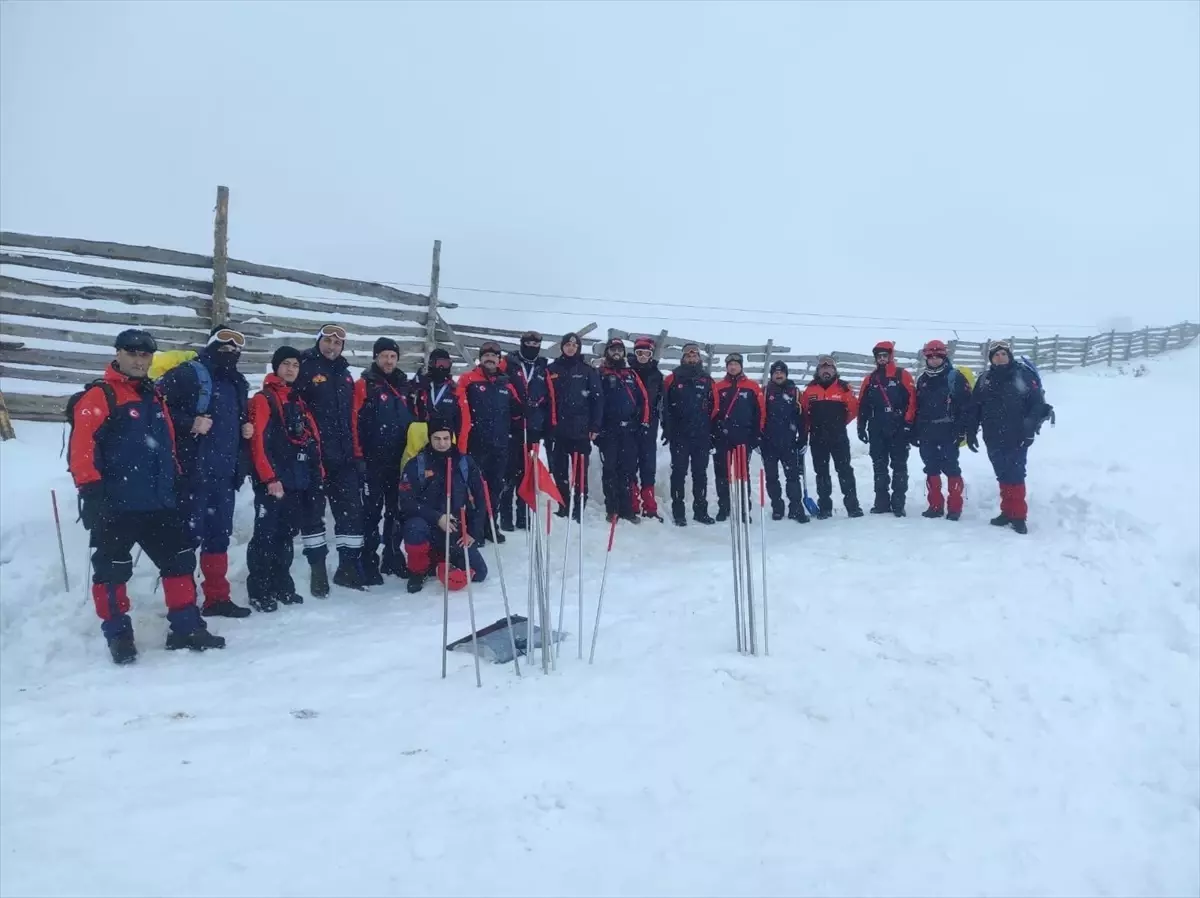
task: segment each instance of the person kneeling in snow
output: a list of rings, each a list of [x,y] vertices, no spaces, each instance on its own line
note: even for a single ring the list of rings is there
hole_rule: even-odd
[[[434,419],[429,422],[429,444],[405,466],[399,486],[399,503],[409,574],[408,593],[418,593],[438,561],[443,561],[446,533],[450,534],[450,566],[465,572],[469,566],[472,581],[479,582],[486,578],[487,568],[479,548],[483,543],[487,519],[484,482],[479,467],[472,458],[454,448],[451,427],[444,420]],[[467,532],[460,532],[461,513],[465,509]],[[447,474],[450,478],[450,512],[447,516]],[[444,576],[450,577],[453,571],[445,571]]]
[[[981,425],[988,455],[998,480],[1001,499],[1001,513],[989,522],[996,526],[1011,526],[1018,533],[1027,534],[1026,467],[1028,451],[1045,420],[1051,416],[1051,407],[1046,403],[1040,379],[1031,367],[1013,359],[1011,347],[1007,341],[996,341],[989,345],[989,369],[976,381],[967,418],[966,436],[968,447],[972,452],[978,452],[978,432]]]

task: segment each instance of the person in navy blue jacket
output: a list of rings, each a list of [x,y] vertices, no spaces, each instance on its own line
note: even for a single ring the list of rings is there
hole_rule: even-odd
[[[366,467],[360,452],[352,423],[355,385],[343,352],[346,338],[346,329],[336,325],[325,325],[318,333],[315,346],[302,354],[300,373],[293,387],[295,394],[304,402],[316,421],[321,439],[325,479],[315,513],[303,523],[302,533],[311,570],[311,591],[314,596],[326,597],[329,592],[326,558],[324,508],[326,499],[332,508],[335,524],[335,542],[339,559],[333,583],[352,589],[363,590],[360,558],[364,540],[361,483]]]
[[[452,375],[452,358],[445,349],[437,348],[430,352],[426,370],[414,377],[409,390],[409,407],[416,422],[428,422],[431,417],[437,417],[449,422],[455,434],[462,432],[461,408],[458,387]]]
[[[688,344],[683,347],[682,363],[665,378],[663,387],[662,442],[669,447],[671,458],[670,486],[673,522],[678,526],[686,526],[685,501],[685,484],[690,464],[693,496],[693,519],[699,523],[711,525],[716,521],[708,514],[707,471],[713,446],[712,419],[715,393],[713,379],[703,365],[698,344]]]
[[[488,569],[481,553],[487,526],[486,504],[481,470],[472,458],[454,447],[452,430],[448,422],[436,417],[429,422],[429,444],[405,466],[399,487],[400,509],[403,520],[403,535],[409,574],[407,588],[408,593],[418,593],[438,561],[444,559],[446,533],[450,534],[451,547],[449,563],[463,571],[469,570],[474,583],[484,580]],[[447,471],[450,475],[450,515],[446,513]],[[460,513],[464,508],[466,513],[466,533],[461,530]]]
[[[362,567],[364,585],[383,585],[383,574],[406,575],[402,557],[393,552],[394,521],[401,462],[412,417],[407,401],[408,386],[405,374],[398,369],[399,347],[395,340],[384,337],[375,341],[373,348],[374,362],[361,376],[355,387],[352,417],[353,433],[357,443],[357,452],[365,461],[366,470],[363,479],[363,523],[364,537]],[[383,559],[379,558],[381,516],[383,520]]]
[[[959,521],[963,507],[964,486],[959,459],[959,442],[965,433],[967,408],[971,397],[971,389],[965,377],[949,363],[947,345],[938,339],[925,343],[922,352],[927,366],[916,382],[916,413],[911,440],[918,445],[927,480],[928,509],[921,516],[935,519],[945,514],[949,521]],[[947,478],[947,497],[943,498],[941,479],[943,472]]]
[[[637,477],[641,489],[634,495],[634,511],[640,511],[646,518],[659,518],[655,491],[659,426],[660,422],[664,377],[654,356],[656,346],[653,339],[643,336],[635,340],[634,357],[630,362],[630,367],[640,379],[646,392],[649,405],[649,426],[639,434]]]
[[[498,512],[502,527],[511,531],[514,527],[513,504],[516,490],[523,478],[528,457],[524,447],[535,448],[544,441],[550,446],[556,420],[556,399],[552,383],[547,372],[549,361],[541,355],[542,335],[534,330],[522,335],[519,351],[508,354],[500,363],[499,370],[509,377],[519,401],[521,415],[511,430],[507,472],[504,488],[500,496]],[[516,504],[515,529],[525,529],[527,505],[518,500]]]
[[[766,408],[766,417],[761,448],[761,453],[766,476],[767,491],[771,502],[773,520],[783,520],[785,510],[779,475],[779,465],[783,466],[788,504],[787,515],[790,519],[803,523],[810,521],[803,506],[800,482],[800,454],[806,442],[806,435],[799,389],[789,378],[788,366],[783,361],[775,361],[770,368],[771,378],[764,391]]]
[[[1052,417],[1052,408],[1047,404],[1040,379],[1030,367],[1014,359],[1008,341],[996,341],[989,345],[989,367],[976,382],[966,418],[966,437],[969,450],[978,452],[980,426],[999,486],[1001,498],[1001,514],[989,522],[996,526],[1011,526],[1018,533],[1027,534],[1026,468],[1028,452],[1046,419]]]
[[[458,440],[459,450],[470,454],[478,465],[488,483],[494,506],[503,487],[508,467],[508,455],[512,430],[521,420],[520,399],[508,376],[499,371],[501,348],[493,341],[486,341],[479,348],[479,365],[459,380],[459,395],[461,428]],[[496,542],[504,542],[503,533],[496,533]]]
[[[714,384],[714,399],[712,415],[713,441],[715,453],[714,464],[718,497],[718,521],[727,520],[730,513],[731,501],[728,452],[744,446],[748,454],[759,446],[766,415],[764,396],[759,385],[745,376],[743,369],[743,355],[734,351],[726,356],[726,377]]]
[[[127,587],[132,572],[131,549],[136,542],[159,570],[170,628],[166,648],[200,650],[225,647],[225,639],[209,633],[196,604],[195,553],[176,501],[177,466],[175,433],[171,417],[159,393],[147,376],[157,345],[150,333],[133,329],[120,332],[115,341],[116,357],[100,379],[68,401],[68,414],[72,423],[69,451],[69,468],[79,492],[81,522],[90,535],[93,602],[114,663],[124,665],[137,660]]]
[[[915,382],[908,371],[897,367],[894,361],[894,342],[882,341],[872,349],[877,368],[863,379],[859,392],[858,438],[869,445],[874,472],[875,499],[871,514],[885,514],[890,511],[897,517],[904,517],[908,477],[907,463],[911,441],[911,430],[916,414]]]
[[[193,544],[199,549],[204,600],[202,612],[205,616],[246,617],[251,611],[232,602],[228,575],[228,550],[233,527],[235,494],[249,470],[249,438],[253,433],[248,414],[248,382],[236,369],[246,340],[240,332],[226,327],[216,327],[195,360],[172,367],[158,382],[171,414],[178,441],[178,453],[183,475],[181,479],[181,498]],[[208,402],[205,412],[200,411],[204,402]]]
[[[626,364],[626,349],[622,340],[614,337],[606,346],[604,361],[599,367],[603,396],[602,422],[597,442],[601,458],[606,515],[610,519],[615,515],[636,524],[641,522],[635,510],[637,455],[640,440],[649,427],[650,414],[648,397],[641,380]]]
[[[560,341],[560,357],[548,365],[548,374],[556,399],[557,420],[550,456],[550,467],[560,494],[566,499],[572,481],[576,480],[573,517],[577,522],[587,499],[587,477],[591,454],[592,442],[600,432],[603,412],[603,395],[600,373],[582,356],[582,343],[578,334],[568,333]],[[581,456],[583,460],[583,476],[579,477],[579,471],[570,472],[571,458]],[[568,509],[561,506],[556,513],[560,518],[568,514]]]

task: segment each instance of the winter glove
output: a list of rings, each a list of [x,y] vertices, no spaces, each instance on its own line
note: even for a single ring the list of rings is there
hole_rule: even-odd
[[[858,427],[858,437],[861,442],[865,444],[869,443],[869,438],[865,427]]]
[[[665,447],[669,445],[669,436],[664,432],[661,436],[661,445]]]
[[[974,433],[968,434],[965,437],[968,449],[975,454],[979,451],[979,444],[978,435]]]
[[[103,485],[100,481],[85,485],[79,489],[79,508],[80,520],[85,530],[91,531],[105,516],[105,501]]]

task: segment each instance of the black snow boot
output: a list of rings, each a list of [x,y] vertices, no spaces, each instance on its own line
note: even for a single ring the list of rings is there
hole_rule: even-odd
[[[407,578],[408,574],[406,561],[404,555],[400,552],[397,551],[393,552],[384,552],[379,570],[382,575],[386,575],[397,576],[401,578]]]
[[[293,592],[288,593],[282,593],[277,596],[277,600],[280,604],[289,605],[303,604],[303,597],[298,594]]]
[[[324,560],[311,564],[310,591],[311,595],[316,598],[326,598],[329,594],[330,588],[326,566]]]
[[[852,518],[857,518],[862,517],[864,513],[856,497],[854,496],[844,500],[844,502],[848,516]]]
[[[884,514],[892,512],[890,497],[885,493],[883,494],[877,494],[873,505],[870,510],[870,514]]]
[[[952,522],[957,521],[961,518],[961,513],[957,512],[948,512],[946,515],[946,519]]]
[[[120,665],[125,665],[135,662],[137,655],[137,651],[132,632],[128,632],[108,639],[107,641],[113,663]]]
[[[672,496],[671,507],[671,511],[673,523],[678,526],[686,526],[687,523],[685,502],[683,496]]]
[[[926,511],[922,512],[922,517],[932,519],[942,517],[944,513],[943,509],[939,508],[928,508]]]
[[[426,578],[426,574],[415,574],[410,571],[406,588],[409,594],[415,594],[421,592]]]
[[[348,556],[341,556],[333,578],[333,583],[342,587],[361,591],[365,589],[362,573],[359,566],[359,559]]]
[[[802,505],[792,508],[788,516],[790,519],[800,523],[809,523],[810,519]]]
[[[383,585],[384,581],[380,571],[378,557],[373,553],[362,556],[362,576],[361,581],[364,586],[376,586]]]
[[[1014,521],[1005,514],[1002,513],[989,521],[991,525],[1000,527],[1009,526]]]
[[[206,628],[202,627],[186,634],[170,631],[167,636],[166,645],[167,650],[189,649],[193,651],[204,651],[208,649],[223,649],[227,646],[224,638],[210,633]]]
[[[817,520],[826,520],[832,518],[832,510],[819,510],[816,516]],[[860,511],[860,517],[861,515],[861,509]]]
[[[227,599],[205,604],[202,609],[203,616],[210,617],[244,618],[249,616],[252,611],[248,608],[240,606]]]
[[[560,505],[553,514],[559,518],[565,518],[569,516],[570,512],[569,508],[565,505]]]
[[[715,519],[709,516],[707,502],[703,503],[696,503],[693,507],[693,520],[698,523],[706,525],[710,525],[715,524]]]
[[[785,509],[782,501],[780,504],[772,503],[772,520],[776,521],[783,520],[785,516]]]
[[[1012,522],[1012,528],[1016,533],[1024,535],[1028,533],[1028,530],[1026,521],[1021,519],[1014,519]]]
[[[256,611],[266,613],[270,613],[276,611],[278,607],[278,599],[269,595],[264,597],[251,597],[249,600],[250,606]]]

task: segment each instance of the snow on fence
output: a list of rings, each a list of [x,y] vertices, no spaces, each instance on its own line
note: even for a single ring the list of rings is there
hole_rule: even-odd
[[[439,301],[440,241],[434,241],[429,294],[411,293],[388,285],[233,259],[227,253],[229,191],[218,187],[212,255],[101,241],[0,232],[0,374],[9,390],[0,394],[0,439],[12,437],[10,419],[62,420],[68,393],[97,377],[111,358],[113,337],[124,327],[148,329],[165,349],[201,347],[214,324],[234,326],[252,339],[242,357],[247,366],[264,370],[275,347],[288,342],[306,346],[321,325],[336,321],[349,330],[345,352],[352,365],[369,365],[373,341],[387,335],[399,343],[404,370],[415,371],[434,347],[444,347],[461,365],[474,365],[481,343],[493,339],[507,350],[516,349],[523,329],[449,324],[442,313],[456,304]],[[1079,338],[1013,339],[1014,349],[1045,370],[1128,361],[1189,345],[1200,331],[1196,324],[1186,322],[1168,327]],[[658,356],[667,369],[679,363],[683,344],[698,343],[712,372],[722,372],[726,353],[742,352],[747,373],[764,381],[772,361],[787,361],[795,379],[804,382],[815,370],[817,355],[800,355],[770,339],[760,345],[726,344],[681,337],[664,331],[654,334]],[[842,375],[852,382],[874,368],[870,355],[834,352]],[[954,361],[977,369],[983,366],[986,343],[948,342]],[[921,363],[916,352],[899,351],[896,360],[915,369]],[[308,296],[279,293],[278,281],[301,287]],[[609,328],[608,338],[635,339],[640,333]],[[560,336],[545,334],[545,345],[556,350]],[[583,337],[597,328],[594,321],[576,330]],[[603,355],[603,342],[591,348],[594,357]],[[137,268],[98,263],[137,263]]]
[[[1025,338],[1008,337],[1015,355],[1026,357],[1041,370],[1054,372],[1075,367],[1103,364],[1107,366],[1184,347],[1192,343],[1200,332],[1200,325],[1183,322],[1174,325],[1129,332],[1112,331],[1094,336],[1071,338],[1061,336]],[[791,354],[790,348],[776,345],[770,340],[762,345],[713,344],[702,340],[673,336],[664,331],[657,334],[609,329],[608,335],[629,341],[647,335],[656,341],[658,357],[666,370],[680,363],[682,346],[697,343],[711,373],[724,373],[724,356],[731,352],[742,352],[746,374],[766,382],[770,366],[775,361],[787,362],[792,380],[803,383],[815,373],[818,355]],[[986,350],[989,341],[977,342],[952,340],[947,342],[948,351],[955,364],[968,366],[978,374],[987,363]],[[854,386],[875,367],[874,358],[868,353],[829,352],[837,361],[840,375]],[[918,351],[896,350],[895,356],[897,363],[915,372],[924,365]],[[603,355],[604,342],[596,342],[593,348],[593,356]],[[1004,339],[1003,334],[992,339]]]

